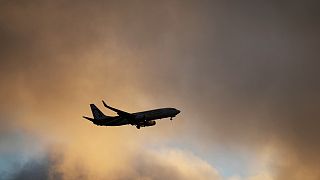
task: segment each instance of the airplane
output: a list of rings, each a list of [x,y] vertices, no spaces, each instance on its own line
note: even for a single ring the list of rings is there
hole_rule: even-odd
[[[136,126],[137,130],[141,127],[155,126],[156,122],[155,120],[165,118],[169,118],[170,116],[170,120],[178,114],[180,113],[180,111],[174,108],[164,108],[145,111],[141,112],[131,113],[120,110],[112,107],[108,105],[103,101],[102,101],[104,106],[109,109],[117,113],[119,115],[117,116],[107,116],[102,113],[94,104],[90,104],[90,106],[93,116],[93,118],[88,117],[84,116],[82,117],[92,122],[96,125],[101,126],[116,126],[129,125]]]

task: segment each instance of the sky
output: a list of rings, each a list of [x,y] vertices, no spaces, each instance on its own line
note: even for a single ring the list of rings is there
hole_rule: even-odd
[[[34,0],[30,1],[12,0],[0,0],[0,179],[105,179],[122,180],[126,179],[141,180],[180,179],[243,180],[320,180],[320,95],[319,46],[320,19],[319,3],[314,0],[269,1],[175,0],[152,1],[148,0],[96,0],[90,1]],[[95,103],[105,114],[116,115],[102,106],[101,100],[105,100],[110,105],[129,112],[134,112],[163,107],[173,107],[182,111],[173,121],[159,119],[156,126],[137,129],[133,126],[111,127],[98,127],[81,117],[92,115],[88,104]]]

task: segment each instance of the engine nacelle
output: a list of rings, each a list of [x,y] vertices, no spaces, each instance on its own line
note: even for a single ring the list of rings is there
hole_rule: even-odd
[[[142,125],[143,127],[150,126],[154,126],[156,123],[156,121],[145,121]]]
[[[137,122],[141,122],[146,120],[146,119],[145,115],[141,114],[140,115],[136,115],[135,118],[136,123]]]

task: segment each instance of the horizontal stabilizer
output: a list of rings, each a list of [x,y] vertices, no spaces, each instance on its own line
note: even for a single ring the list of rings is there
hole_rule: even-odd
[[[93,121],[94,119],[93,118],[89,118],[89,117],[84,116],[82,117],[88,120]]]

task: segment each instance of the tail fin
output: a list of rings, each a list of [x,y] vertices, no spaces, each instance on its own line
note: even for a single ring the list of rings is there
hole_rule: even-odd
[[[94,104],[90,104],[91,109],[94,119],[103,119],[107,117],[107,116],[104,115]]]

